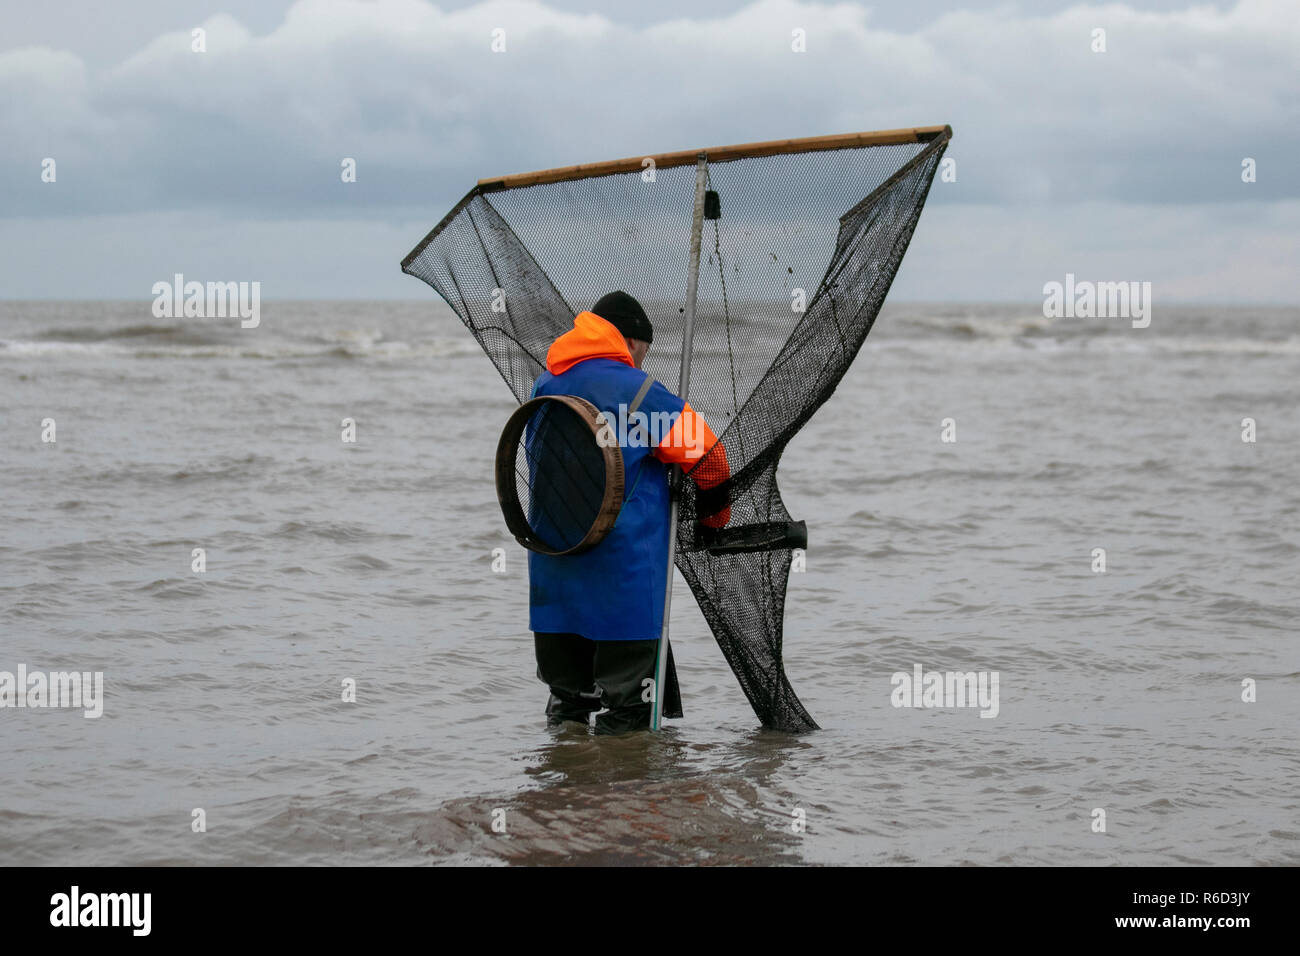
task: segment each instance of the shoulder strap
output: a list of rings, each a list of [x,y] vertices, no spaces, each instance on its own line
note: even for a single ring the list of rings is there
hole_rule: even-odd
[[[627,413],[629,420],[638,409],[653,384],[654,380],[650,374],[646,373],[645,378],[628,409]],[[649,436],[643,426],[638,425],[629,432],[629,440],[633,434],[640,435],[642,439],[648,446]]]
[[[650,374],[646,373],[645,378],[628,409],[629,416],[633,413],[637,411],[652,385],[654,384],[654,380]]]
[[[638,408],[655,381],[647,372],[645,378],[632,403],[629,407],[628,414],[629,418]],[[644,468],[647,455],[641,459],[637,472],[637,476],[626,490],[624,498],[625,501],[632,496]],[[644,435],[647,447],[649,443],[649,436],[645,434],[645,429],[639,425],[632,432]]]

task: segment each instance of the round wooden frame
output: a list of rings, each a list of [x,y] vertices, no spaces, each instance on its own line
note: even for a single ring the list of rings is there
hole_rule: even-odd
[[[520,544],[531,551],[554,556],[579,554],[597,545],[614,526],[622,506],[625,480],[623,456],[617,444],[600,445],[605,465],[605,487],[602,502],[591,527],[577,544],[567,550],[555,550],[535,535],[519,500],[515,469],[518,444],[532,415],[545,403],[558,403],[577,414],[590,429],[593,442],[606,422],[597,418],[602,414],[595,406],[583,399],[569,395],[539,396],[522,404],[509,418],[499,441],[495,463],[496,491],[508,528]]]

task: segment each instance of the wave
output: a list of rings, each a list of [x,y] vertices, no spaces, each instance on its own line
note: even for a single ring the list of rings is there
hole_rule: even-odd
[[[134,338],[144,336],[165,336],[177,331],[173,326],[135,325],[121,328],[103,329],[88,327],[77,327],[51,330],[37,337],[40,341],[73,342],[95,342],[123,338]]]
[[[1134,330],[1132,338],[1119,335],[1079,335],[1071,337],[997,336],[968,335],[963,332],[925,337],[869,337],[864,347],[870,351],[895,351],[932,352],[937,347],[950,351],[973,347],[1002,351],[1024,351],[1044,353],[1071,352],[1125,353],[1140,354],[1186,354],[1283,355],[1288,356],[1300,354],[1300,336],[1282,340],[1164,336],[1153,335],[1141,337],[1140,330]]]
[[[111,315],[106,325],[96,325],[89,305],[84,315],[59,314],[62,327],[10,326],[0,343],[0,358],[75,356],[150,359],[390,359],[477,356],[481,348],[450,313],[352,303],[334,314],[317,308],[306,315],[290,310],[254,330],[241,329],[237,318],[140,321],[139,315]],[[1133,329],[1128,319],[1047,318],[1033,305],[934,304],[886,306],[865,346],[872,351],[976,348],[1043,352],[1082,351],[1171,354],[1300,355],[1300,322],[1294,308],[1193,309],[1174,307],[1157,309],[1149,329]],[[775,354],[799,320],[792,314],[781,328],[774,327],[771,303],[731,302],[732,332],[748,351]],[[729,361],[726,337],[697,333],[694,355],[701,361]],[[655,354],[670,355],[675,351],[668,337]],[[704,321],[720,320],[720,310],[703,309]],[[23,322],[42,319],[37,312]]]
[[[125,344],[117,337],[98,340],[53,339],[43,340],[0,340],[0,358],[59,357],[84,356],[89,358],[172,359],[192,360],[211,359],[285,360],[302,359],[405,359],[450,358],[480,354],[480,348],[473,338],[437,340],[412,343],[400,341],[379,341],[361,336],[351,341],[263,341],[247,345],[219,343],[169,344],[157,342],[142,342],[133,345]]]

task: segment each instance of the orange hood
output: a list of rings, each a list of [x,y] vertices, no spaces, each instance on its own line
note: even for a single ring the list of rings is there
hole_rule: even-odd
[[[623,335],[608,321],[589,311],[582,311],[575,317],[573,329],[559,336],[549,348],[546,362],[548,371],[556,375],[561,374],[580,362],[593,358],[607,358],[626,363],[630,366],[634,364]]]

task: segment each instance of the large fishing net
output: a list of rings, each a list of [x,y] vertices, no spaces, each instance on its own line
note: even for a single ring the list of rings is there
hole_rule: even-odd
[[[827,147],[828,140],[809,140],[808,148],[772,153],[734,148],[706,153],[707,189],[717,194],[718,217],[704,220],[688,400],[707,420],[725,448],[731,478],[706,492],[688,477],[681,484],[676,565],[688,583],[723,653],[763,726],[793,733],[817,728],[783,672],[783,618],[787,580],[799,528],[784,507],[776,481],[777,465],[788,442],[831,395],[872,327],[912,236],[951,131],[941,127],[918,130],[910,141]],[[609,292],[622,289],[639,299],[655,327],[654,342],[644,367],[671,389],[678,388],[697,171],[694,157],[687,163],[592,175],[572,170],[560,181],[531,182],[525,177],[480,182],[403,261],[403,271],[425,280],[446,300],[476,338],[520,402],[528,399],[551,342],[572,327],[573,317]],[[698,516],[713,513],[719,495],[730,500],[730,523],[721,535],[699,525]]]

